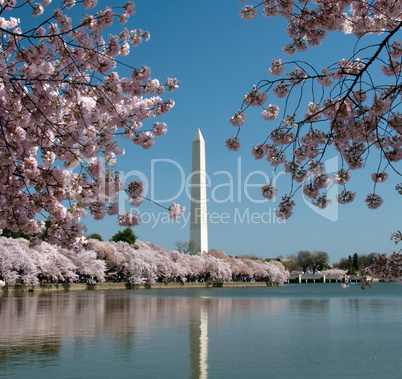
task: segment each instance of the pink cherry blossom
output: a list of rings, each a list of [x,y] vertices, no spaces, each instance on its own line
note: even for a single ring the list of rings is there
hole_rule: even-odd
[[[292,214],[292,210],[295,204],[296,203],[292,200],[291,200],[289,196],[285,195],[282,198],[281,202],[279,203],[279,207],[276,213],[278,217],[283,219],[285,220],[289,218]]]
[[[125,5],[125,7],[124,5],[125,11],[126,13],[131,16],[135,14],[134,7],[135,7],[135,3],[132,1],[128,1]]]
[[[241,146],[240,142],[239,144],[239,139],[234,137],[233,137],[226,139],[226,148],[227,146],[228,150],[235,151],[239,150]]]
[[[372,180],[376,183],[380,183],[385,182],[388,177],[388,174],[385,172],[381,172],[383,173],[375,173],[371,174],[371,176]]]
[[[245,117],[246,115],[241,111],[237,111],[234,116],[231,118],[229,122],[234,126],[242,126],[245,122]]]
[[[286,162],[286,156],[282,150],[280,151],[275,147],[268,149],[267,156],[267,161],[273,166],[278,166],[281,164]]]
[[[402,241],[402,235],[401,231],[399,231],[391,233],[391,235],[390,239],[394,241],[395,243],[396,244],[397,244]]]
[[[272,67],[267,70],[272,74],[270,75],[280,75],[284,72],[285,68],[283,64],[282,66],[282,60],[280,59],[272,59],[271,66]]]
[[[176,79],[171,78],[167,78],[165,82],[165,83],[168,88],[169,92],[170,92],[179,88],[179,81]]]
[[[310,102],[308,105],[307,110],[308,108],[308,113],[305,114],[305,118],[309,120],[310,121],[316,121],[320,119],[322,115],[321,110],[323,109],[322,108],[321,104],[317,103]]]
[[[94,8],[97,4],[97,1],[99,0],[83,0],[83,4],[85,8],[86,9],[90,9]]]
[[[141,132],[135,135],[132,139],[132,141],[136,144],[141,146],[145,149],[149,149],[150,148],[154,145],[155,141],[153,136],[149,131],[143,132],[145,131],[141,131]]]
[[[314,199],[313,199],[312,203],[316,206],[321,209],[325,209],[332,201],[333,200],[328,199],[326,195],[327,194],[322,194],[324,195],[319,196]]]
[[[167,128],[166,123],[160,123],[158,122],[154,124],[153,131],[154,135],[159,137],[160,136],[165,135],[167,131]]]
[[[130,212],[123,211],[118,217],[118,224],[121,226],[131,227],[136,226],[140,224],[141,220],[140,216],[136,214],[133,214]]]
[[[270,139],[272,140],[275,145],[282,145],[287,143],[291,143],[295,141],[295,134],[292,132],[290,132],[286,129],[280,127],[273,130],[270,135]]]
[[[310,183],[304,185],[303,188],[303,193],[310,198],[314,198],[318,196],[319,190],[320,189],[316,187],[314,183],[310,182]]]
[[[343,190],[340,194],[336,195],[336,200],[337,198],[338,203],[342,204],[346,204],[351,202],[354,200],[356,193],[351,191]]]
[[[269,104],[268,106],[262,113],[263,118],[266,120],[272,121],[276,119],[279,113],[279,107],[276,105]]]
[[[268,183],[268,184],[265,185],[261,187],[262,196],[265,198],[269,199],[273,199],[276,195],[276,191],[277,192],[275,187]]]
[[[350,172],[345,170],[346,169],[341,169],[334,175],[333,180],[335,184],[343,185],[347,183],[349,180],[351,176],[351,174]]]
[[[253,90],[244,96],[244,104],[248,106],[262,106],[267,100],[267,95],[265,92],[261,93],[257,87],[258,86],[253,86]]]
[[[397,61],[395,62],[391,60],[387,66],[381,66],[381,69],[384,74],[385,75],[391,77],[396,75],[400,75],[402,70],[401,63]]]
[[[326,187],[330,184],[330,180],[327,173],[322,173],[320,174],[315,176],[314,181],[314,186],[315,184],[316,188],[321,189]]]
[[[327,69],[322,69],[322,75],[321,75],[317,78],[317,82],[323,86],[329,87],[332,86],[333,82],[332,83],[331,79],[333,76],[333,74]]]
[[[252,154],[256,160],[261,159],[266,155],[268,150],[267,149],[267,145],[265,144],[260,144],[262,145],[257,145],[255,148],[253,145],[252,150]]]
[[[278,98],[282,98],[287,96],[289,92],[289,84],[284,83],[284,81],[281,82],[281,83],[276,86],[273,90],[273,92]]]
[[[365,201],[369,209],[375,209],[382,205],[383,201],[383,199],[378,195],[374,193],[367,195]]]
[[[130,183],[129,184],[126,191],[130,199],[130,204],[135,206],[139,206],[141,204],[144,199],[144,183],[141,181],[135,180]]]
[[[239,11],[240,18],[241,17],[247,20],[251,20],[256,16],[257,12],[257,10],[252,6],[248,5]]]
[[[174,202],[170,205],[169,209],[169,213],[170,211],[169,217],[176,220],[180,218],[184,213],[185,209],[185,207],[182,207]]]
[[[43,15],[44,10],[43,6],[41,4],[38,3],[34,4],[34,5],[32,9],[32,15],[35,17],[37,17],[41,15],[42,13]]]
[[[289,78],[288,81],[292,84],[300,85],[304,82],[307,77],[308,79],[308,74],[302,69],[298,68],[300,67],[296,67],[288,74]]]

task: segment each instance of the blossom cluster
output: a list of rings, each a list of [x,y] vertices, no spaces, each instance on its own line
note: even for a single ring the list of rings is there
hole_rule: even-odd
[[[330,66],[320,69],[311,62],[296,61],[283,63],[281,59],[272,59],[268,72],[273,78],[261,80],[244,98],[242,106],[229,121],[237,130],[237,134],[225,141],[229,150],[239,150],[241,127],[245,122],[245,111],[251,107],[260,107],[263,120],[267,121],[265,142],[252,148],[252,155],[257,159],[266,159],[275,171],[281,164],[294,181],[301,184],[292,186],[289,195],[285,195],[278,212],[288,218],[293,204],[290,200],[299,188],[318,208],[324,208],[328,205],[327,193],[331,180],[341,187],[337,200],[341,204],[351,203],[357,194],[346,188],[352,172],[363,168],[371,151],[377,148],[377,171],[370,174],[374,183],[372,192],[366,196],[365,202],[370,209],[377,209],[383,202],[382,197],[376,193],[377,185],[386,181],[391,172],[401,175],[396,166],[402,159],[402,114],[400,110],[402,95],[402,78],[401,74],[402,42],[398,39],[402,31],[402,2],[378,0],[367,2],[359,0],[339,1],[315,1],[303,0],[301,5],[292,0],[265,0],[255,6],[247,5],[239,12],[241,17],[250,20],[256,17],[258,8],[262,8],[263,15],[267,17],[278,15],[287,20],[288,26],[286,31],[291,41],[282,50],[289,55],[304,51],[310,46],[318,46],[329,32],[336,31],[355,35],[359,40],[359,50],[352,53],[349,59],[342,58]],[[311,163],[323,162],[328,151],[338,153],[343,167],[332,177],[311,167]],[[266,187],[262,186],[263,197],[267,196]],[[394,188],[401,194],[401,183]],[[372,39],[372,34],[380,35]]]
[[[129,54],[130,49],[150,39],[149,33],[140,29],[122,28],[118,34],[107,34],[108,29],[117,18],[123,25],[135,14],[134,2],[130,1],[122,7],[107,7],[92,14],[85,14],[79,23],[69,16],[69,9],[81,5],[87,10],[97,7],[97,0],[60,1],[60,7],[55,9],[52,15],[46,15],[50,0],[41,3],[1,1],[0,26],[2,31],[0,53],[0,115],[1,119],[0,150],[0,227],[33,235],[40,235],[44,230],[44,223],[36,220],[39,215],[46,217],[52,224],[47,231],[48,241],[59,245],[78,248],[83,232],[79,220],[89,212],[98,221],[105,216],[118,214],[117,193],[125,188],[117,171],[113,170],[118,155],[124,155],[124,149],[119,146],[117,135],[129,140],[145,149],[152,147],[156,138],[166,133],[166,124],[162,122],[154,123],[150,130],[142,130],[146,120],[166,114],[175,105],[172,99],[161,99],[166,89],[171,92],[179,87],[177,79],[167,78],[164,83],[152,78],[150,67],[131,68],[129,77],[122,77],[115,71],[121,59]],[[38,18],[38,26],[33,28],[31,23],[11,16],[16,14],[26,18],[29,13]],[[130,200],[136,204],[142,199],[141,194],[134,191],[135,183],[129,186],[128,193],[134,193]],[[130,220],[121,213],[120,225],[130,225]]]

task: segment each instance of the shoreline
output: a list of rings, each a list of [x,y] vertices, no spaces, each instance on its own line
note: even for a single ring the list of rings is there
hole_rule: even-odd
[[[37,294],[43,294],[57,292],[84,291],[126,290],[141,290],[164,289],[176,289],[199,288],[236,288],[259,287],[264,287],[279,286],[279,284],[263,282],[229,282],[209,281],[207,282],[191,282],[187,283],[171,282],[167,284],[163,283],[135,284],[131,284],[127,282],[122,282],[112,283],[108,282],[90,283],[62,283],[58,284],[50,283],[46,283],[35,286],[29,285],[18,284],[11,286],[6,286],[2,288],[0,292],[2,295]]]
[[[212,288],[235,288],[268,287],[282,286],[285,284],[307,284],[342,283],[338,278],[332,277],[326,279],[322,277],[306,276],[291,277],[283,284],[272,283],[263,281],[261,282],[223,282],[215,280],[210,280],[206,282],[190,282],[182,283],[180,282],[133,284],[124,281],[118,282],[71,283],[43,283],[35,286],[31,285],[17,284],[0,288],[0,296],[33,294],[38,295],[50,293],[57,293],[74,291],[100,291],[123,290],[160,290],[167,289]],[[359,284],[361,278],[355,278],[349,282],[352,284]],[[377,278],[371,282],[380,282]]]

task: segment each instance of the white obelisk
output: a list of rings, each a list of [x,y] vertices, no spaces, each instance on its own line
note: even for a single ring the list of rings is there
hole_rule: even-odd
[[[193,141],[192,150],[192,163],[191,186],[191,203],[190,226],[190,252],[193,254],[198,253],[202,254],[209,251],[208,250],[207,210],[206,181],[205,152],[205,142],[201,133],[200,129],[198,129]]]

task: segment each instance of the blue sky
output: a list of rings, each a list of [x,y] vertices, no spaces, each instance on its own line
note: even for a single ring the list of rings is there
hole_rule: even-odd
[[[270,177],[273,170],[265,160],[257,161],[251,156],[251,147],[264,141],[272,126],[262,119],[260,110],[249,110],[241,135],[242,148],[237,152],[229,152],[225,147],[225,140],[236,132],[228,120],[241,105],[243,96],[261,79],[268,77],[267,71],[272,58],[283,58],[282,49],[288,38],[285,32],[286,24],[280,19],[267,19],[261,16],[249,23],[238,16],[239,9],[244,5],[235,0],[205,0],[201,1],[179,0],[137,0],[136,13],[126,26],[130,29],[141,28],[151,33],[151,40],[132,49],[127,61],[132,67],[151,66],[152,76],[162,81],[167,77],[177,77],[181,83],[180,89],[170,95],[176,104],[175,109],[159,120],[168,123],[168,134],[157,139],[155,146],[149,150],[125,143],[126,155],[120,159],[117,169],[127,175],[136,170],[149,180],[148,195],[153,188],[155,198],[168,206],[172,199],[187,208],[185,218],[176,223],[167,222],[164,209],[145,201],[141,207],[145,223],[133,229],[140,240],[150,241],[169,249],[175,249],[174,242],[189,240],[189,225],[185,221],[191,205],[182,184],[190,175],[192,138],[200,127],[206,143],[206,165],[210,180],[208,211],[215,214],[209,225],[209,249],[218,249],[232,255],[251,254],[264,258],[295,254],[300,250],[323,250],[329,254],[331,263],[354,253],[393,252],[394,246],[389,239],[391,232],[401,228],[400,217],[401,199],[393,188],[401,179],[392,174],[386,183],[378,185],[378,193],[384,197],[384,205],[377,210],[369,210],[364,203],[365,196],[373,190],[370,174],[376,170],[374,153],[365,170],[353,173],[350,189],[357,192],[356,200],[350,205],[334,206],[323,215],[318,214],[305,204],[300,191],[295,197],[296,205],[293,216],[283,224],[273,215],[281,196],[289,191],[290,179],[285,175],[277,175],[278,197],[275,201],[260,203],[260,185],[264,184],[263,171]],[[297,57],[314,62],[320,69],[348,55],[355,37],[334,33],[325,40],[323,45]],[[120,229],[115,219],[107,216],[103,221],[83,220],[90,233],[99,233],[107,240]],[[330,169],[340,163],[329,153],[327,157]],[[259,184],[259,187],[243,189],[248,175],[248,184]],[[143,127],[150,128],[155,119]],[[233,187],[228,180],[233,177]],[[118,71],[124,76],[124,69]]]

